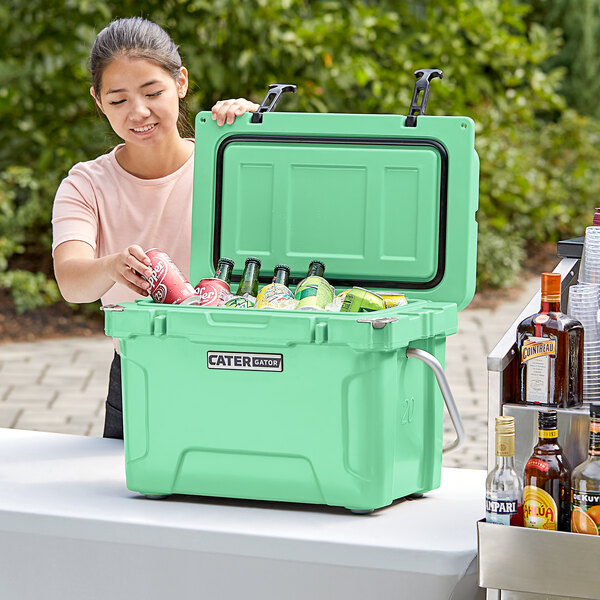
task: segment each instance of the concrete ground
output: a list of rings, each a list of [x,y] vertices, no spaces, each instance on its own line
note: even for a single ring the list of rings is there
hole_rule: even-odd
[[[0,427],[46,431],[79,435],[102,436],[105,404],[109,368],[113,353],[112,340],[103,336],[68,338],[35,342],[0,344]],[[467,441],[463,448],[444,457],[443,466],[486,469],[487,419],[487,356],[540,286],[537,278],[527,282],[522,291],[509,302],[504,302],[494,309],[468,308],[459,314],[458,333],[447,338],[446,373],[466,430]],[[453,434],[449,419],[445,415],[444,440],[451,440]]]

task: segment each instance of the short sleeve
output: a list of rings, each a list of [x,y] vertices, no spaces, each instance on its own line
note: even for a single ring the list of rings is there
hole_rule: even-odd
[[[74,240],[86,242],[96,251],[98,232],[98,210],[93,186],[87,176],[77,169],[77,164],[61,183],[57,191],[54,202],[52,216],[52,228],[53,232],[52,255],[58,246],[64,242]]]

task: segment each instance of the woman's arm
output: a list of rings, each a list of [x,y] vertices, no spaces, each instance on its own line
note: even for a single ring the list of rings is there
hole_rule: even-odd
[[[139,245],[132,245],[118,253],[99,258],[94,258],[94,249],[85,242],[73,240],[61,244],[54,250],[54,269],[57,282],[62,295],[66,301],[76,303],[83,303],[96,301],[117,282],[143,296],[147,295],[149,285],[138,273],[151,277],[150,261]]]

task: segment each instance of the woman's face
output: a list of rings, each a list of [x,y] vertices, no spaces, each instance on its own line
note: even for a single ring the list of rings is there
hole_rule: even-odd
[[[102,77],[100,96],[96,97],[93,88],[90,90],[100,109],[106,116],[116,134],[128,144],[147,146],[153,146],[178,135],[177,126],[179,111],[179,99],[185,96],[188,85],[187,70],[182,66],[177,82],[162,68],[152,61],[141,58],[117,58],[105,68]]]

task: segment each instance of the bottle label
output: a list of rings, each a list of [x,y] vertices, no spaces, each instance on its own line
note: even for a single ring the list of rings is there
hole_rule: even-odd
[[[550,466],[546,462],[538,458],[530,458],[526,464],[526,468],[533,468],[540,471],[544,472],[548,472]]]
[[[552,369],[556,355],[556,340],[549,338],[531,336],[524,341],[521,350],[521,364],[525,366],[526,402],[549,404],[552,375]]]
[[[595,535],[600,535],[600,492],[584,492],[573,489],[571,491],[571,532]]]
[[[553,497],[544,490],[535,486],[525,486],[523,507],[524,513],[524,527],[552,530],[557,530],[558,517],[558,509]]]
[[[516,499],[502,498],[492,498],[486,495],[486,522],[505,525],[510,525],[511,517],[516,514],[518,510],[518,502]]]
[[[538,437],[541,439],[557,439],[558,437],[558,430],[556,429],[551,429],[547,430],[539,429],[538,432]]]
[[[596,456],[600,455],[600,423],[592,419],[590,423],[589,453],[589,455]]]

